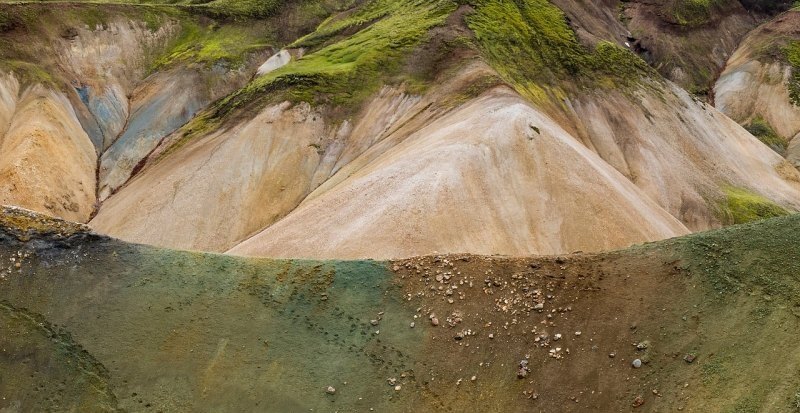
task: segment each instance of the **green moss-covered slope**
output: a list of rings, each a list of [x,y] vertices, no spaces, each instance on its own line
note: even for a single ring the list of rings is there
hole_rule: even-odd
[[[800,106],[800,41],[793,41],[788,44],[785,49],[785,52],[787,60],[791,66],[792,74],[788,86],[790,94],[790,101],[795,105]]]
[[[652,71],[638,56],[609,42],[601,42],[591,51],[579,43],[573,30],[569,26],[562,11],[546,0],[532,0],[522,1],[503,0],[499,1],[474,1],[475,12],[467,16],[468,25],[474,32],[479,47],[488,61],[511,84],[521,93],[538,102],[553,98],[563,97],[565,89],[575,84],[579,87],[624,87],[635,83],[643,76],[648,76]]]
[[[479,410],[489,412],[564,411],[628,411],[634,402],[644,403],[638,411],[791,412],[799,386],[800,353],[796,348],[800,294],[800,215],[782,217],[603,254],[521,258],[458,256],[423,257],[393,262],[272,260],[172,251],[128,244],[80,231],[62,232],[65,223],[5,208],[0,228],[0,326],[3,330],[0,360],[3,396],[0,407],[20,410],[107,411],[383,411],[387,412]],[[644,363],[638,370],[630,365],[637,357]],[[520,360],[528,368],[520,379]]]
[[[413,66],[428,66],[437,60],[447,60],[449,56],[480,56],[498,71],[503,80],[525,96],[539,103],[560,101],[570,93],[589,88],[626,88],[653,74],[648,65],[634,54],[610,42],[601,42],[590,48],[580,44],[561,11],[545,0],[456,2],[451,0],[416,0],[412,1],[370,0],[329,18],[312,32],[287,46],[307,50],[305,55],[280,69],[258,78],[205,112],[183,130],[184,139],[177,141],[176,148],[193,137],[214,129],[228,120],[238,118],[237,114],[270,102],[286,100],[336,108],[340,116],[349,116],[383,84],[404,84],[410,89],[422,90],[451,67],[463,66],[464,61],[453,61],[420,79],[407,63],[419,49],[434,49],[421,59],[417,57]],[[434,30],[457,32],[446,42],[436,42],[443,34]]]
[[[780,136],[765,119],[759,116],[752,120],[749,124],[745,125],[745,129],[764,143],[780,154],[784,154],[788,145],[785,139]]]
[[[767,218],[779,217],[789,214],[787,210],[767,199],[757,194],[745,189],[732,187],[728,187],[724,189],[726,197],[719,206],[720,216],[723,222],[730,224],[740,224],[747,223]]]

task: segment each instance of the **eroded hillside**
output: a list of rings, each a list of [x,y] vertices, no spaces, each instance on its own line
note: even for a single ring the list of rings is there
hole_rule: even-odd
[[[795,10],[786,13],[752,32],[729,60],[725,71],[716,84],[716,106],[724,113],[743,125],[756,136],[779,153],[783,155],[795,166],[800,165],[800,113],[800,28],[800,11]]]
[[[798,389],[796,340],[800,246],[797,215],[596,255],[523,258],[440,255],[389,262],[273,260],[171,251],[125,243],[89,233],[84,227],[5,207],[0,216],[0,324],[2,328],[0,360],[0,408],[22,411],[359,411],[462,411],[477,407],[486,412],[569,411],[794,411]]]
[[[442,0],[393,1],[215,2],[160,4],[68,4],[56,23],[54,8],[40,4],[2,5],[5,77],[5,131],[0,166],[7,177],[1,201],[86,223],[100,232],[131,241],[166,247],[260,256],[322,258],[394,258],[435,253],[546,254],[606,250],[789,213],[800,208],[800,173],[782,156],[733,120],[723,87],[716,87],[716,108],[704,101],[703,91],[749,31],[768,20],[747,39],[793,18],[786,3],[628,4],[493,0],[461,2]]]

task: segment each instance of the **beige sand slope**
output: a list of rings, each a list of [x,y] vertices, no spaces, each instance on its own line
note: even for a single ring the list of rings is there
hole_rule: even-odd
[[[14,76],[0,75],[0,183],[0,203],[17,205],[74,221],[85,222],[93,211],[95,200],[95,171],[96,155],[93,144],[82,128],[69,102],[64,95],[39,86],[21,89]]]
[[[323,115],[304,105],[269,106],[252,120],[195,140],[146,169],[106,203],[91,225],[98,230],[131,241],[191,249],[227,251],[235,254],[340,258],[364,257],[385,258],[454,250],[488,254],[564,253],[576,250],[595,251],[663,238],[721,225],[715,210],[726,185],[750,189],[792,209],[800,206],[796,170],[782,168],[785,161],[731,120],[672,85],[657,83],[637,94],[597,93],[571,103],[571,119],[558,122],[504,87],[455,108],[437,106],[458,83],[468,83],[489,70],[477,64],[425,96],[413,97],[385,88],[354,121],[332,127]]]
[[[232,250],[234,254],[277,256],[326,257],[397,257],[439,252],[468,251],[478,253],[528,254],[600,249],[688,233],[687,229],[595,154],[582,145],[549,118],[513,94],[500,90],[470,103],[429,125],[381,155],[337,186],[301,205],[287,217]]]
[[[149,74],[151,60],[179,34],[179,23],[169,20],[154,32],[145,24],[114,17],[107,26],[83,27],[72,34],[46,31],[30,47],[43,53],[42,67],[58,75],[64,90],[32,82],[21,87],[12,76],[0,83],[1,172],[7,175],[0,191],[2,201],[78,221],[89,220],[94,230],[126,240],[174,248],[252,255],[328,258],[393,258],[437,252],[522,255],[606,250],[722,226],[729,189],[748,191],[790,210],[800,210],[800,172],[728,117],[653,72],[635,70],[624,75],[637,78],[575,88],[539,101],[503,75],[503,67],[469,47],[455,54],[449,66],[436,60],[436,52],[421,46],[408,62],[435,61],[425,68],[439,77],[422,87],[398,78],[364,89],[365,100],[346,109],[320,101],[313,104],[281,102],[266,88],[259,104],[241,106],[217,127],[204,116],[224,106],[216,105],[191,127],[179,128],[211,102],[244,84],[268,56],[250,55],[239,71],[204,65],[174,66]],[[586,20],[582,40],[619,36],[621,25],[602,30],[601,19]],[[471,34],[455,12],[447,25],[431,32],[440,37]],[[195,126],[204,132],[184,133]]]
[[[800,41],[800,34],[797,30],[800,25],[800,11],[791,11],[781,15],[760,27],[748,36],[728,61],[726,68],[715,85],[715,104],[718,109],[741,124],[747,124],[757,117],[763,118],[777,133],[789,142],[788,159],[796,165],[800,164],[800,108],[790,102],[787,85],[792,74],[792,68],[785,59],[781,50],[785,46],[787,41]]]

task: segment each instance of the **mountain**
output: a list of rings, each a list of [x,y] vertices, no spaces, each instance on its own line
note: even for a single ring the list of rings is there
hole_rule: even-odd
[[[713,7],[708,21],[685,23],[680,29],[653,22],[653,11],[643,4],[626,4],[621,22],[610,4],[482,1],[461,4],[435,0],[406,2],[382,0],[366,2],[254,3],[244,11],[215,2],[196,5],[69,4],[57,9],[41,3],[4,5],[4,100],[3,201],[88,224],[100,232],[132,241],[173,248],[285,257],[346,258],[395,258],[436,252],[523,255],[607,250],[796,210],[800,204],[799,173],[780,156],[711,105],[661,76],[634,52],[640,51],[659,71],[684,84],[674,71],[693,73],[712,63],[702,54],[679,68],[662,65],[672,55],[642,37],[631,45],[632,36],[678,36],[680,45],[700,30],[722,30]],[[733,116],[726,100],[725,72],[714,91],[719,108],[746,125],[749,116]],[[764,31],[797,13],[789,12],[760,27]],[[785,94],[768,94],[793,111]],[[735,53],[727,70],[737,70]],[[741,4],[731,16],[747,12]]]
[[[786,0],[284,0],[0,1],[0,326],[0,412],[79,411],[631,411],[791,412],[800,409],[795,348],[800,187],[800,8]]]

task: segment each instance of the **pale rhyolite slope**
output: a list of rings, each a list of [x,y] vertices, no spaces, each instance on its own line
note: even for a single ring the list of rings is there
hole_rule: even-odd
[[[791,209],[800,208],[799,174],[778,155],[756,139],[735,122],[709,105],[697,100],[674,84],[666,83],[658,90],[644,88],[631,97],[617,91],[589,94],[571,102],[575,113],[573,121],[579,129],[578,135],[605,160],[631,180],[659,205],[684,223],[693,232],[717,227],[722,224],[715,209],[724,194],[722,189],[727,186],[747,188]]]
[[[91,141],[82,128],[67,98],[62,94],[40,86],[22,88],[14,76],[0,73],[0,183],[0,204],[13,204],[78,222],[87,221],[94,208],[95,174],[96,153]]]
[[[178,152],[147,168],[120,191],[105,202],[99,213],[90,224],[99,231],[132,241],[191,249],[223,251],[288,214],[312,191],[341,167],[339,161],[351,157],[348,153],[373,142],[375,129],[387,128],[397,120],[395,113],[405,113],[418,99],[387,90],[373,102],[373,106],[384,109],[353,126],[348,123],[332,128],[322,115],[307,105],[292,106],[288,103],[267,107],[252,119],[229,130],[221,130],[187,145]]]
[[[413,97],[385,88],[353,122],[331,127],[322,114],[307,106],[276,105],[264,109],[254,119],[196,140],[149,167],[106,203],[91,224],[98,230],[131,241],[182,248],[223,251],[256,234],[230,252],[238,254],[339,258],[366,257],[381,258],[450,251],[510,254],[549,253],[606,249],[663,238],[720,225],[715,208],[727,185],[749,188],[791,208],[800,207],[796,170],[783,168],[785,161],[731,120],[672,85],[656,83],[634,94],[595,92],[571,103],[571,119],[559,123],[503,87],[453,110],[431,102],[445,102],[457,83],[469,83],[489,72],[482,65],[474,65],[423,97]]]
[[[300,256],[353,257],[394,257],[441,251],[459,251],[509,254],[559,252],[578,249],[595,250],[684,234],[687,229],[567,133],[555,126],[557,142],[535,132],[537,127],[543,135],[551,121],[510,90],[453,112],[432,102],[441,102],[459,88],[490,72],[483,65],[474,65],[422,98],[409,96],[387,88],[377,95],[354,122],[331,127],[322,114],[304,104],[295,107],[285,104],[268,107],[250,121],[193,142],[145,170],[105,204],[91,225],[98,230],[130,241],[192,249],[223,251],[287,216],[281,226],[306,209],[302,200],[324,194],[337,201],[319,201],[330,219],[295,226],[299,238],[322,237],[328,225],[346,225],[338,237],[350,237],[353,245],[322,248],[288,243],[284,247]],[[419,180],[386,180],[379,176],[380,193],[341,192],[353,174],[362,175],[375,161],[398,173],[414,174],[425,169]],[[429,145],[443,135],[457,142],[472,140],[473,144],[432,152]],[[545,145],[549,154],[536,163],[535,145]],[[460,124],[460,134],[449,133],[459,116],[471,118]],[[521,136],[514,130],[526,115],[530,120]],[[259,241],[270,236],[261,234],[248,243],[258,249]],[[478,225],[464,232],[465,224]]]
[[[735,120],[743,124],[749,123],[754,117],[761,117],[780,135],[790,143],[786,158],[796,166],[800,166],[800,107],[791,104],[787,85],[791,76],[791,68],[783,58],[765,58],[764,52],[780,56],[786,40],[800,41],[800,33],[796,32],[800,24],[800,11],[791,11],[781,15],[760,27],[744,40],[742,44],[730,58],[724,71],[715,85],[715,103],[718,109]]]
[[[684,226],[641,193],[635,186],[542,113],[529,105],[515,94],[502,89],[474,101],[437,120],[390,149],[340,184],[299,207],[286,218],[232,250],[234,254],[277,256],[321,257],[398,257],[443,252],[466,251],[485,254],[547,254],[578,250],[595,250],[688,233]]]
[[[577,109],[587,128],[593,153],[546,115],[512,93],[497,90],[440,119],[369,161],[335,186],[324,186],[284,219],[229,251],[234,254],[270,256],[333,257],[392,257],[455,251],[517,255],[562,253],[577,250],[599,250],[677,235],[689,231],[675,216],[695,228],[710,228],[716,221],[715,201],[723,185],[750,187],[785,205],[798,206],[797,184],[782,178],[782,159],[726,117],[669,87],[676,94],[660,99],[643,95],[639,110],[624,99],[598,99]],[[622,110],[623,115],[607,112],[612,106]],[[797,173],[789,167],[790,178],[796,179]],[[650,113],[654,120],[649,122],[644,113]],[[634,178],[632,182],[618,171]]]
[[[37,61],[28,65],[45,74],[51,81],[29,76],[20,82],[20,75],[10,74],[0,82],[1,107],[0,122],[9,122],[8,118],[21,108],[20,103],[34,98],[49,99],[49,104],[34,106],[38,112],[26,115],[26,129],[16,132],[18,141],[26,143],[28,155],[23,156],[20,148],[10,150],[8,137],[0,154],[0,165],[6,166],[8,178],[0,183],[1,201],[74,221],[86,222],[100,203],[129,179],[138,164],[157,146],[161,139],[184,124],[212,101],[242,86],[255,71],[255,54],[246,56],[241,67],[184,63],[151,72],[154,58],[164,53],[183,29],[175,18],[164,16],[158,27],[152,27],[138,18],[107,12],[105,23],[92,26],[74,20],[69,14],[63,23],[73,31],[68,36],[62,28],[51,28],[46,16],[32,22],[24,34],[25,46]],[[74,146],[88,137],[91,156],[76,155]],[[18,42],[19,33],[2,33]],[[49,147],[38,150],[45,139]]]

